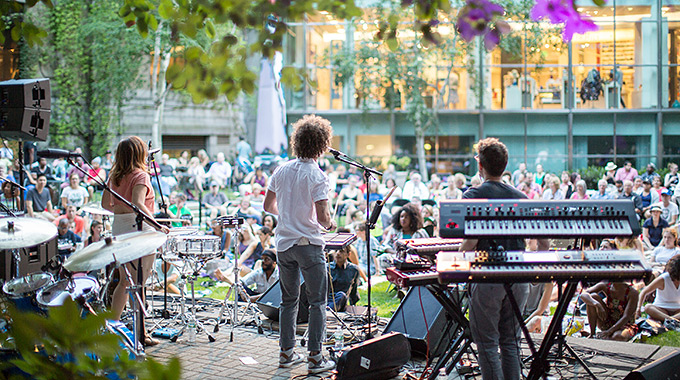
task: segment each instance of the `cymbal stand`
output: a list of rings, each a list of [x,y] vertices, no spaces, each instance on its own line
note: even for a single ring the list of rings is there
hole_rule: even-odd
[[[140,290],[143,289],[143,285],[135,284],[135,283],[126,265],[121,265],[124,271],[130,285],[127,289],[129,296],[129,301],[134,311],[133,316],[133,325],[138,327],[139,318],[149,317],[148,316],[140,295]],[[145,355],[143,346],[139,338],[144,338],[140,333],[139,328],[134,328],[132,332],[135,346],[133,352],[137,356],[141,356]]]
[[[245,220],[244,218],[233,216],[217,218],[216,220],[223,225],[223,228],[232,228],[232,236],[231,240],[232,244],[234,257],[234,264],[233,268],[234,274],[234,282],[232,286],[232,289],[238,290],[239,282],[238,276],[240,269],[238,265],[239,257],[240,257],[238,248],[235,244],[238,234],[240,231],[240,226],[244,224]],[[233,342],[234,334],[234,329],[238,322],[238,291],[234,291],[233,308],[233,313],[231,323],[230,342]],[[215,332],[219,331],[219,327],[225,308],[227,307],[229,295],[231,294],[231,289],[226,295],[219,313],[216,325],[214,330]]]

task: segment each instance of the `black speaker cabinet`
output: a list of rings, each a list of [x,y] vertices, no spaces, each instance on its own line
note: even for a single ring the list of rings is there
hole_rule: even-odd
[[[42,244],[30,247],[20,248],[19,277],[33,273],[42,271],[42,267],[46,265],[57,253],[57,240],[56,237]],[[12,265],[12,250],[4,250],[0,252],[0,275],[4,275],[3,279],[6,282],[13,278],[14,268]]]
[[[0,134],[5,138],[46,141],[48,135],[50,119],[50,110],[27,108],[0,108]]]
[[[448,346],[443,344],[439,351],[434,351],[443,338],[450,342],[454,335],[454,328],[449,329],[449,333],[444,337],[448,317],[442,306],[427,288],[421,286],[411,288],[386,326],[384,332],[396,332],[403,333],[409,340],[412,352],[421,355],[426,355],[428,351],[428,329],[429,331],[429,356],[439,356]]]
[[[29,79],[11,80],[0,82],[0,108],[37,108],[47,110],[51,109],[51,92],[49,79],[45,78],[39,78],[37,79]]]
[[[680,379],[680,351],[677,351],[659,359],[653,362],[633,371],[624,378],[624,380],[661,380]]]
[[[409,361],[411,357],[411,350],[409,342],[403,334],[392,332],[379,337],[367,340],[362,343],[343,350],[341,355],[337,363],[337,373],[335,377],[336,380],[372,380],[391,379],[398,375],[401,367]]]
[[[279,310],[281,302],[281,293],[280,282],[276,281],[258,300],[256,303],[265,316],[272,320],[279,321]],[[309,304],[307,300],[305,283],[303,282],[300,289],[300,297],[298,310],[297,323],[304,323],[308,321],[309,313]]]

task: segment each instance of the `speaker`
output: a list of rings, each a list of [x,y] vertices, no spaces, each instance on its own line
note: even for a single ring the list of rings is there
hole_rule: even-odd
[[[408,340],[403,334],[392,332],[369,340],[342,351],[342,355],[338,358],[336,372],[335,380],[372,380],[391,379],[398,375],[401,367],[409,361],[411,357],[411,348]]]
[[[3,137],[8,138],[46,141],[49,129],[50,115],[50,111],[48,110],[25,108],[0,108],[0,133]]]
[[[449,329],[448,335],[444,336],[448,316],[439,302],[426,287],[412,287],[404,298],[385,328],[384,332],[397,332],[402,333],[408,338],[413,353],[426,356],[439,356],[448,347],[445,345],[440,347],[439,351],[435,351],[441,340],[452,341],[454,334],[454,328]],[[428,346],[428,330],[429,332],[429,349]]]
[[[19,269],[19,273],[18,278],[36,272],[42,272],[42,267],[46,265],[57,253],[57,237],[54,238],[44,243],[38,245],[19,249],[20,256]],[[0,254],[0,275],[3,275],[4,282],[11,280],[13,277],[14,268],[11,264],[13,255],[11,250],[2,250]]]
[[[49,79],[45,78],[39,78],[37,79],[29,79],[11,80],[0,82],[0,108],[37,108],[47,110],[51,109],[51,92]]]
[[[256,304],[267,318],[277,321],[279,320],[279,310],[281,302],[281,292],[280,283],[278,280],[268,289],[267,289],[257,301]],[[300,287],[300,295],[297,319],[297,323],[304,323],[308,321],[309,313],[309,304],[307,300],[305,283],[303,281]]]
[[[35,140],[46,141],[50,119],[51,95],[49,79],[34,79],[12,80],[0,82],[0,134],[6,138],[20,138],[26,140]]]
[[[680,351],[670,354],[631,372],[623,380],[657,380],[676,379],[680,378]]]

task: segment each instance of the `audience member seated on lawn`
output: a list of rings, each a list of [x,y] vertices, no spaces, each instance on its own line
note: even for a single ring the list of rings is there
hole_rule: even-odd
[[[380,266],[381,272],[391,266],[396,253],[396,242],[401,239],[427,238],[428,234],[423,228],[423,222],[421,214],[415,205],[408,203],[397,212],[393,216],[391,227],[389,231],[383,240],[385,248],[385,253],[379,257]]]
[[[617,282],[611,283],[605,282],[601,282],[587,289],[581,294],[581,298],[586,305],[587,309],[587,315],[591,330],[591,337],[623,341],[627,341],[637,333],[637,327],[634,323],[637,305],[638,305],[639,293],[632,285],[622,282]],[[604,292],[604,299],[597,293]],[[597,331],[598,327],[601,331],[598,335]]]
[[[619,250],[636,250],[642,254],[644,251],[642,243],[638,235],[632,237],[628,236],[619,236],[614,239],[615,244],[615,248]]]
[[[174,221],[170,224],[174,227],[190,226],[192,223],[192,213],[190,209],[185,206],[187,199],[186,194],[180,193],[175,196],[176,202],[168,207],[168,211],[172,219],[182,219],[181,223]]]
[[[67,206],[65,214],[60,216],[55,219],[54,224],[58,226],[60,221],[65,218],[69,223],[69,228],[77,235],[82,238],[86,237],[85,231],[85,227],[86,223],[84,218],[77,215],[77,210],[76,206],[71,205]]]
[[[216,218],[218,216],[224,216],[228,215],[227,208],[230,202],[225,194],[219,191],[220,187],[216,181],[212,181],[210,185],[210,190],[208,194],[204,195],[202,201],[205,208],[211,220]]]
[[[219,248],[221,252],[229,258],[230,262],[233,260],[233,252],[230,251],[231,241],[231,235],[230,231],[224,229],[224,227],[222,223],[215,221],[213,221],[211,225],[212,229],[210,234],[212,235],[220,237],[220,244]]]
[[[203,186],[205,182],[206,174],[205,169],[201,165],[198,157],[192,157],[189,162],[189,165],[187,171],[187,176],[189,176],[189,184],[193,185],[193,189],[197,191],[197,194],[193,197],[198,198],[198,194],[201,194],[203,191]]]
[[[271,214],[265,214],[263,218],[262,219],[262,225],[263,227],[267,227],[271,230],[273,235],[275,233],[275,229],[278,223],[278,222],[275,216]]]
[[[259,260],[265,249],[270,249],[274,248],[272,240],[272,231],[266,227],[261,227],[256,233],[257,239],[248,246],[239,258],[239,267],[243,266],[252,269],[256,261]]]
[[[63,260],[67,258],[76,250],[76,244],[81,242],[83,240],[71,230],[69,222],[67,219],[61,219],[58,224],[57,245],[57,252]]]
[[[328,296],[328,306],[335,311],[344,311],[349,300],[349,305],[355,305],[359,300],[358,290],[359,278],[359,267],[348,260],[349,256],[349,245],[345,248],[335,251],[333,255],[334,261],[329,264],[329,274],[331,277],[331,282],[328,287],[329,291]]]
[[[636,316],[639,317],[643,311],[647,313],[649,317],[660,322],[664,322],[668,319],[680,320],[680,255],[676,255],[667,262],[666,267],[666,272],[663,273],[641,291],[638,303]],[[643,306],[645,298],[654,291],[656,295],[653,303]]]
[[[61,207],[65,210],[68,205],[73,205],[77,207],[81,207],[88,202],[90,198],[87,190],[79,184],[80,178],[77,174],[73,173],[69,178],[69,182],[68,186],[64,187],[61,193]]]
[[[368,262],[366,251],[367,251],[366,240],[366,226],[364,222],[357,222],[354,227],[357,239],[353,244],[356,249],[357,253],[359,266],[362,271],[362,278],[366,278],[365,274],[367,270]],[[379,254],[378,249],[380,248],[380,244],[374,236],[370,236],[371,262],[371,275],[375,275],[380,269],[379,263],[377,257]]]
[[[660,207],[655,205],[650,209],[651,217],[644,222],[642,226],[643,232],[643,245],[646,250],[651,250],[657,247],[661,241],[663,232],[663,230],[669,226],[668,222],[661,217],[661,213],[662,211]]]
[[[95,191],[104,189],[99,183],[106,183],[107,176],[105,170],[101,166],[101,157],[96,157],[91,161],[92,168],[88,169],[89,176],[84,177],[84,182],[87,186],[87,190],[91,199]],[[90,176],[94,177],[95,179],[90,178]]]
[[[212,181],[216,181],[221,187],[226,188],[230,185],[230,181],[232,173],[232,168],[230,164],[225,161],[225,157],[224,153],[220,152],[217,155],[217,161],[213,163],[208,171],[207,175]]]
[[[251,302],[259,299],[263,293],[279,279],[279,272],[276,261],[276,252],[272,249],[266,249],[262,254],[262,263],[261,267],[252,271],[240,280],[244,287],[246,293]],[[241,298],[243,301],[243,294]]]
[[[661,217],[669,223],[670,226],[676,223],[679,213],[679,209],[676,203],[671,201],[671,197],[672,191],[668,189],[663,189],[660,194],[661,201],[656,203],[655,205],[661,207],[662,211]]]
[[[356,177],[352,176],[348,179],[348,185],[342,189],[338,195],[337,199],[336,208],[337,209],[336,216],[341,217],[345,217],[345,221],[348,222],[351,218],[352,213],[356,210],[363,195],[362,191],[357,187],[358,181]]]
[[[44,173],[39,175],[38,176],[36,186],[27,191],[25,205],[26,211],[29,217],[41,218],[50,221],[54,221],[56,218],[53,213],[53,208],[51,200],[51,193],[49,188],[47,185],[47,179]]]
[[[249,197],[245,197],[240,200],[238,211],[237,209],[237,216],[247,219],[251,218],[256,220],[255,221],[259,224],[261,220],[260,214],[251,206],[250,199]]]
[[[668,227],[663,230],[662,241],[660,245],[655,248],[650,259],[650,263],[653,266],[665,266],[668,261],[674,256],[680,253],[677,244],[677,230],[673,227]]]
[[[159,283],[155,285],[155,290],[160,290],[161,292],[167,280],[167,289],[168,293],[177,294],[182,294],[176,284],[179,278],[179,274],[175,272],[174,265],[161,259],[155,259],[155,268],[156,274],[158,278]]]

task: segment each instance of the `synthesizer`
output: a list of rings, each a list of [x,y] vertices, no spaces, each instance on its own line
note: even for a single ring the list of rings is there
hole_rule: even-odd
[[[394,267],[390,267],[386,269],[386,274],[387,280],[401,288],[405,288],[415,286],[425,286],[439,283],[439,275],[437,271],[434,267],[428,269],[416,270],[400,270]]]
[[[456,253],[446,252],[438,255],[437,270],[441,283],[462,282],[491,282],[495,283],[512,282],[547,282],[555,280],[564,281],[573,281],[628,280],[649,278],[652,272],[651,267],[638,251],[606,251],[553,251],[531,252],[505,252],[490,254],[475,252]]]
[[[442,238],[434,237],[432,238],[402,239],[397,241],[396,246],[399,257],[415,254],[419,256],[428,258],[433,260],[437,253],[441,251],[458,251],[463,239],[457,238]]]
[[[617,236],[633,236],[641,234],[641,228],[635,212],[633,202],[627,199],[615,200],[572,200],[550,201],[519,199],[472,199],[468,200],[452,200],[442,201],[440,205],[440,236],[444,238],[611,238]]]

